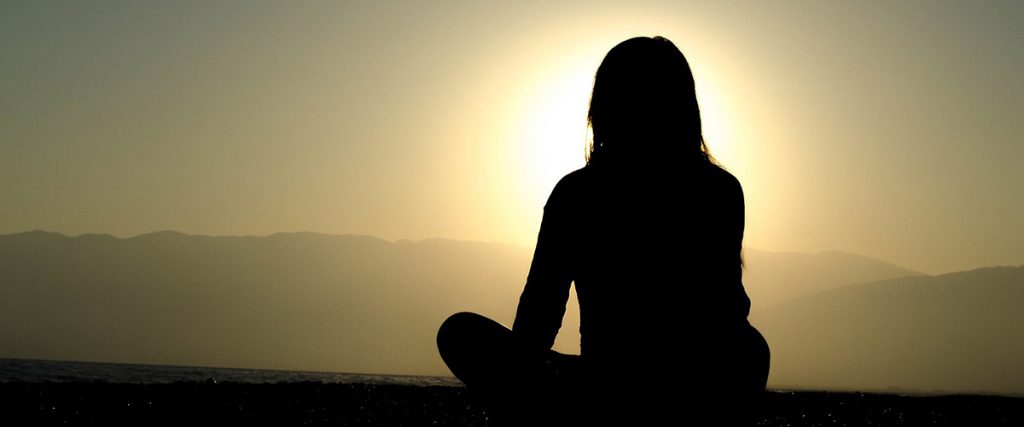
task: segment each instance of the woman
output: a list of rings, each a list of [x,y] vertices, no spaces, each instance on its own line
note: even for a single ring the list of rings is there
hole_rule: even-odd
[[[769,354],[766,341],[747,321],[750,303],[741,282],[744,205],[741,184],[711,158],[703,139],[693,77],[683,54],[668,39],[640,37],[623,41],[609,52],[596,72],[588,119],[594,135],[585,166],[564,176],[556,185],[546,203],[534,256],[511,330],[485,317],[467,312],[452,315],[441,327],[437,336],[440,354],[455,375],[478,394],[501,421],[537,423],[540,416],[564,415],[563,421],[664,419],[665,412],[684,410],[688,420],[702,414],[719,420],[747,413],[766,386]],[[581,355],[564,355],[551,349],[563,317],[570,287],[574,281],[580,306]]]

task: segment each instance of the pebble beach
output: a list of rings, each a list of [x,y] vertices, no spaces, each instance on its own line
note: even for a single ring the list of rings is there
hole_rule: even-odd
[[[80,425],[100,423],[176,424],[247,423],[290,426],[491,426],[486,410],[466,388],[459,386],[424,386],[385,384],[347,384],[312,382],[251,383],[211,381],[142,384],[91,382],[0,382],[0,409],[10,425]],[[1024,398],[968,395],[928,396],[800,391],[769,391],[756,425],[763,426],[1024,426]]]

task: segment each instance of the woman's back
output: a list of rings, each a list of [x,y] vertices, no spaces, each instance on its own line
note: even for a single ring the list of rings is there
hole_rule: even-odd
[[[739,184],[731,174],[708,162],[674,170],[659,169],[637,170],[585,167],[566,175],[556,186],[544,209],[544,218],[530,274],[521,297],[513,330],[548,348],[561,323],[570,280],[575,282],[581,313],[581,355],[605,369],[633,369],[642,366],[663,370],[665,364],[681,363],[703,352],[692,352],[690,347],[707,345],[745,326],[750,303],[742,287],[740,254],[743,229],[743,197]]]

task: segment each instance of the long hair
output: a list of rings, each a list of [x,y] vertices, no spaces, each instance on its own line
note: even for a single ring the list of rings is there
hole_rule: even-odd
[[[638,164],[658,164],[663,159],[677,164],[708,163],[717,165],[704,141],[693,76],[687,61],[679,49],[668,39],[658,36],[632,38],[620,43],[610,50],[597,70],[586,122],[593,134],[585,155],[588,166],[609,163]]]

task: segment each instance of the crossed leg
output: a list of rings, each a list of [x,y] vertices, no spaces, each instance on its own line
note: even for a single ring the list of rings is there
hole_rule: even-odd
[[[556,424],[562,417],[571,418],[569,411],[579,402],[582,379],[582,363],[579,356],[563,354],[550,349],[542,350],[532,349],[522,343],[508,328],[493,320],[475,313],[461,312],[449,317],[440,327],[437,337],[437,344],[441,357],[456,377],[478,394],[497,423],[520,423],[530,425]]]

